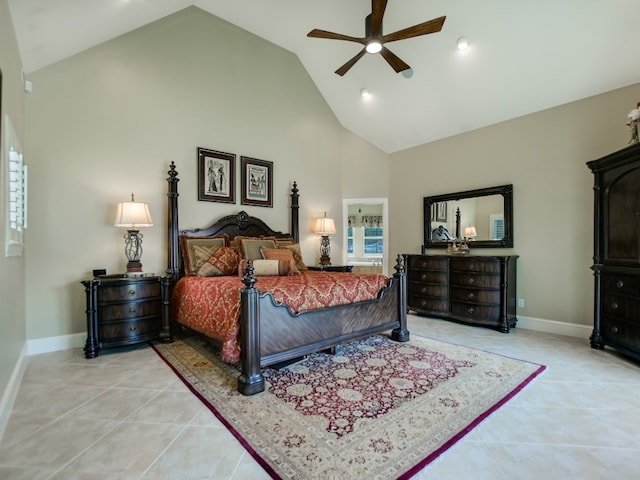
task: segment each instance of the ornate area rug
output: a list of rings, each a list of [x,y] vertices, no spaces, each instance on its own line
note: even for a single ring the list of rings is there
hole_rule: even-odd
[[[339,347],[335,355],[317,353],[281,370],[265,369],[267,391],[246,398],[235,391],[239,367],[221,362],[218,353],[200,336],[181,337],[171,344],[154,344],[154,348],[184,382],[214,413],[274,479],[380,479],[409,478],[445,451],[544,370],[544,366],[413,335],[409,343],[396,343],[383,336],[376,336]]]

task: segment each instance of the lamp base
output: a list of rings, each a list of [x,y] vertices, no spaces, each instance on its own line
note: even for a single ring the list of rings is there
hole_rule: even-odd
[[[127,274],[141,274],[142,272],[142,265],[140,261],[134,260],[129,260],[127,264]]]
[[[329,256],[324,255],[320,257],[319,265],[324,266],[331,265],[331,261]]]

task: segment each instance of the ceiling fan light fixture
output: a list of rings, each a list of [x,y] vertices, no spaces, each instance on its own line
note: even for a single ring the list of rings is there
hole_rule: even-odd
[[[469,40],[465,37],[459,37],[456,43],[458,50],[463,51],[465,51],[469,49],[470,45]]]
[[[379,53],[382,49],[382,44],[377,40],[373,40],[366,45],[366,50],[367,52],[372,54]]]

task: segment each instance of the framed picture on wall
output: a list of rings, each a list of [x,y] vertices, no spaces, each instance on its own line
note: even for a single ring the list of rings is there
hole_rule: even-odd
[[[205,201],[231,203],[235,203],[235,164],[236,156],[237,155],[199,147],[197,150],[198,162],[198,200]]]
[[[272,207],[273,205],[272,195],[273,175],[273,162],[242,156],[241,157],[242,193],[241,204],[248,205]]]

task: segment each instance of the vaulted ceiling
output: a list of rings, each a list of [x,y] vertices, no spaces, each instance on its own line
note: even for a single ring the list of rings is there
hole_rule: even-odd
[[[342,125],[384,151],[390,153],[640,82],[640,0],[388,0],[383,25],[386,34],[445,15],[446,19],[441,32],[386,44],[388,48],[412,67],[411,76],[396,73],[379,54],[366,55],[342,77],[333,72],[362,49],[357,43],[306,37],[310,30],[317,28],[356,37],[364,37],[365,18],[371,11],[371,0],[8,0],[24,67],[27,74],[182,9],[194,5],[296,54]],[[467,37],[471,46],[465,53],[455,49],[458,37]],[[366,102],[359,94],[365,87],[373,96]],[[639,99],[629,99],[629,110]],[[626,111],[620,113],[624,123]]]

